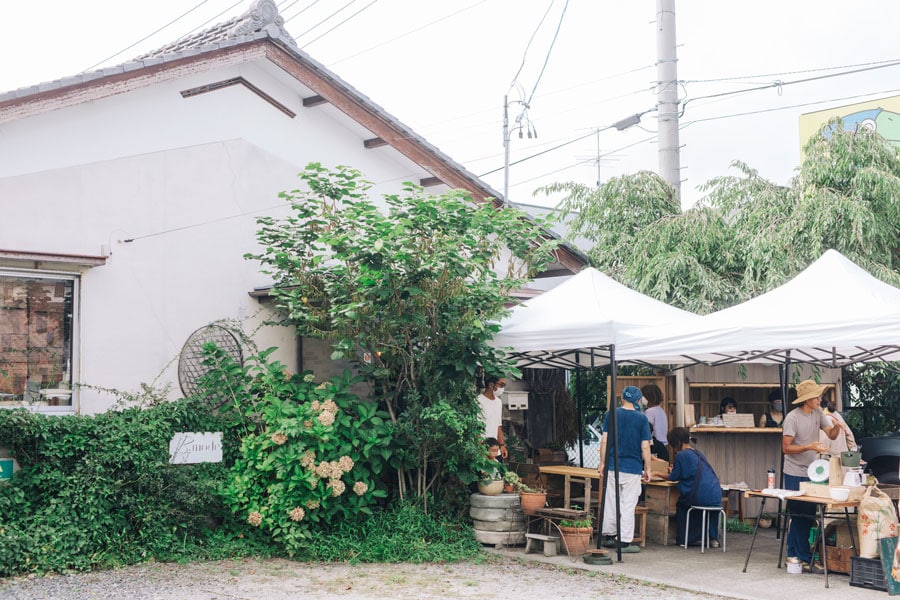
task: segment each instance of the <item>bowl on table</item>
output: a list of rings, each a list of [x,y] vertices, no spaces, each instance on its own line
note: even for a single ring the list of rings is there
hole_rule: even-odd
[[[836,501],[845,501],[849,498],[850,490],[848,487],[837,486],[835,487],[831,487],[829,491],[832,499]]]

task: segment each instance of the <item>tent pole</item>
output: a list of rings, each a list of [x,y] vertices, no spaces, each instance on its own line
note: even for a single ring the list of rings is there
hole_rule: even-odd
[[[613,447],[612,450],[616,466],[614,471],[615,508],[616,522],[616,551],[618,563],[622,561],[621,542],[621,511],[619,469],[618,438],[616,389],[617,381],[617,370],[615,358],[615,345],[611,344],[609,348],[612,386],[611,393],[612,398],[607,400],[611,407],[610,424],[610,429],[612,433],[611,442]]]
[[[582,412],[582,397],[583,393],[582,384],[582,379],[580,376],[580,353],[576,350],[575,355],[576,368],[575,371],[575,386],[577,417],[577,441],[579,449],[579,466],[584,468],[584,442],[583,438],[584,424],[584,418]]]

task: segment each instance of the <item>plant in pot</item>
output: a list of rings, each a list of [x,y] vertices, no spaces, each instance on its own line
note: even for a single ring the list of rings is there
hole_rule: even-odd
[[[776,515],[769,513],[764,513],[760,515],[759,522],[759,528],[768,528],[772,527]]]
[[[504,484],[503,477],[507,471],[501,463],[494,459],[486,457],[478,464],[479,475],[478,486],[479,493],[486,495],[498,495],[503,492]]]
[[[521,508],[525,514],[534,515],[537,510],[545,506],[547,498],[546,490],[542,486],[532,487],[526,484],[516,472],[512,471],[507,471],[503,477],[504,485],[510,488],[503,491],[518,493],[520,497]]]
[[[561,535],[564,546],[570,556],[584,554],[590,545],[593,531],[592,522],[590,518],[584,519],[571,520],[565,519],[561,520],[558,527]]]

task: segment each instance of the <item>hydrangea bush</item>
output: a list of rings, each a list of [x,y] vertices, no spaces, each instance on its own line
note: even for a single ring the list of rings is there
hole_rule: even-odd
[[[318,383],[311,371],[289,376],[279,363],[267,363],[267,352],[251,358],[245,368],[231,368],[221,363],[228,358],[213,351],[218,367],[215,391],[246,411],[244,422],[253,424],[241,437],[240,450],[235,460],[223,493],[227,504],[250,525],[266,531],[292,556],[305,544],[313,528],[326,529],[331,525],[372,514],[372,505],[388,495],[380,476],[391,457],[392,425],[375,403],[359,398],[348,390],[355,381],[349,373]]]

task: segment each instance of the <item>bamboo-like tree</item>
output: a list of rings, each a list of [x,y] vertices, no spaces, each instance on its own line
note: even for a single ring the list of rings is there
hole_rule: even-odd
[[[584,237],[595,245],[588,252],[592,265],[630,287],[672,305],[702,314],[728,307],[761,294],[788,281],[828,249],[834,248],[883,281],[900,287],[900,158],[897,147],[867,128],[845,132],[838,118],[826,124],[804,147],[805,158],[788,186],[779,186],[761,177],[756,170],[741,162],[732,163],[739,174],[715,178],[700,188],[706,194],[694,207],[681,212],[672,187],[655,174],[646,172],[615,178],[597,188],[564,182],[543,188],[545,193],[565,192],[560,212],[569,216],[570,238]],[[893,414],[900,414],[900,399],[881,398],[872,382],[879,381],[888,389],[896,389],[889,366],[861,367],[848,371],[848,378],[864,377],[856,381],[866,393],[865,401]],[[878,433],[896,428],[900,422],[881,420]],[[826,281],[820,293],[828,294]]]

